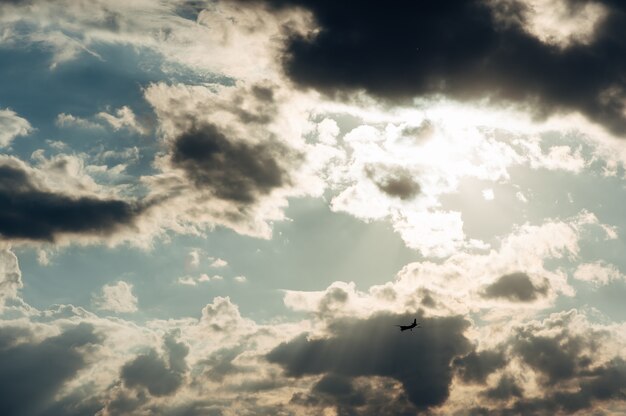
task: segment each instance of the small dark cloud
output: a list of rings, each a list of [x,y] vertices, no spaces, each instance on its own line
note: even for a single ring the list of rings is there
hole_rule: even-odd
[[[6,337],[15,337],[15,330],[11,329],[7,331],[0,329],[0,345],[4,346],[0,353],[0,415],[23,415],[46,414],[56,401],[55,396],[66,382],[72,379],[80,370],[86,366],[84,347],[101,344],[102,340],[100,336],[96,334],[92,325],[83,323],[74,327],[67,329],[59,335],[47,338],[40,342],[24,342],[15,344]]]
[[[274,92],[272,88],[266,86],[254,85],[251,90],[253,94],[258,100],[263,102],[270,103],[274,102]]]
[[[183,133],[175,139],[171,159],[174,166],[182,169],[198,189],[210,191],[216,198],[247,204],[254,203],[259,196],[268,194],[273,190],[289,183],[290,179],[288,173],[279,161],[291,153],[285,147],[274,141],[252,144],[229,138],[214,125],[206,124]]]
[[[380,191],[392,197],[396,197],[402,200],[411,200],[419,194],[421,189],[419,185],[414,179],[410,171],[400,168],[394,168],[390,169],[383,166],[366,166],[365,171],[366,175],[371,179]]]
[[[484,296],[488,298],[505,298],[512,301],[519,302],[528,302],[536,300],[539,295],[545,295],[548,289],[547,282],[541,286],[535,286],[528,275],[524,273],[518,272],[504,275],[499,278],[493,283],[485,288]]]
[[[401,133],[402,137],[408,137],[420,142],[429,138],[434,134],[435,129],[433,123],[428,120],[424,120],[420,125],[416,126],[408,126],[403,129]]]
[[[237,373],[243,370],[232,362],[245,350],[243,345],[230,348],[222,348],[211,354],[212,355],[201,363],[209,367],[206,374],[211,380],[221,382],[226,376]]]
[[[36,186],[26,172],[18,166],[4,165],[0,167],[0,236],[5,239],[20,239],[44,241],[54,241],[60,234],[75,234],[109,236],[122,228],[131,226],[143,209],[136,205],[125,201],[82,196],[78,197],[43,190]]]
[[[497,102],[526,103],[539,116],[565,110],[579,111],[619,135],[626,130],[625,104],[626,90],[626,11],[623,3],[610,0],[597,1],[609,9],[608,17],[599,24],[593,40],[587,44],[575,44],[565,48],[544,43],[525,29],[527,14],[522,2],[491,2],[480,0],[457,0],[446,2],[409,2],[400,7],[381,7],[379,2],[370,0],[353,3],[311,0],[265,0],[272,8],[301,7],[311,11],[321,29],[313,36],[289,33],[284,58],[284,68],[289,77],[298,84],[331,94],[362,90],[393,101],[404,101],[416,96],[432,96],[443,95],[461,100],[488,98]],[[570,6],[589,3],[581,0],[568,0]],[[248,2],[259,0],[238,0]]]
[[[458,356],[467,354],[472,348],[463,334],[468,325],[467,321],[459,317],[433,318],[420,318],[423,328],[416,333],[400,333],[393,325],[411,320],[412,316],[377,315],[365,320],[341,320],[331,325],[331,334],[330,338],[308,340],[307,335],[303,334],[288,342],[279,345],[267,355],[268,361],[282,365],[288,376],[298,377],[309,374],[331,374],[344,377],[375,376],[389,377],[401,382],[410,401],[416,406],[423,409],[441,404],[447,399],[452,376],[451,362]]]
[[[469,382],[484,383],[489,375],[495,371],[505,366],[507,362],[502,351],[496,351],[486,350],[479,352],[473,351],[465,356],[456,358],[453,363],[464,382],[469,383]]]
[[[493,388],[489,389],[484,393],[485,397],[486,397],[492,400],[499,400],[506,401],[512,398],[520,398],[523,396],[523,392],[519,385],[516,382],[514,378],[505,375],[501,377],[497,385]]]
[[[147,353],[140,355],[123,366],[121,370],[121,377],[126,387],[144,387],[154,396],[165,396],[173,393],[182,385],[182,377],[180,373],[171,370],[163,359],[159,357],[156,351],[152,350]]]
[[[187,367],[185,359],[189,351],[189,347],[182,343],[176,342],[174,334],[168,334],[164,339],[164,349],[168,357],[167,361],[162,357],[153,349],[144,354],[138,356],[134,359],[123,366],[121,370],[121,377],[126,387],[143,387],[147,389],[152,396],[164,396],[172,394],[179,389],[182,384]]]

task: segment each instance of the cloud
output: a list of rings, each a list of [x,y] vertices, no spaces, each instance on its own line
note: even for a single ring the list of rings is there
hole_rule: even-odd
[[[176,338],[181,332],[168,334],[164,337],[163,345],[167,358],[162,357],[153,349],[144,354],[138,356],[131,361],[125,364],[121,369],[121,377],[125,385],[129,387],[145,387],[152,396],[164,396],[171,395],[180,388],[183,382],[185,374],[188,368],[185,360],[189,352],[189,347],[183,343],[177,342]]]
[[[279,155],[284,153],[288,150],[278,144],[266,143],[259,143],[254,145],[228,138],[213,125],[206,125],[186,132],[175,139],[172,157],[173,166],[184,170],[186,175],[194,184],[197,188],[209,191],[215,197],[244,204],[253,202],[261,195],[265,195],[288,182],[288,176],[286,170],[280,166],[277,160]]]
[[[64,128],[69,127],[76,127],[86,129],[101,129],[103,125],[96,123],[84,118],[65,113],[61,113],[57,115],[55,122],[57,126]]]
[[[413,178],[410,171],[399,168],[386,171],[383,167],[382,172],[383,173],[377,172],[377,168],[370,166],[366,167],[366,175],[373,181],[380,191],[392,197],[396,197],[402,200],[410,200],[419,194],[420,190],[420,186]]]
[[[516,382],[515,379],[509,376],[502,376],[495,387],[489,389],[484,393],[487,398],[494,400],[500,400],[507,401],[515,397],[520,399],[523,395],[523,391]]]
[[[21,278],[21,271],[18,264],[18,260],[14,253],[9,248],[2,248],[0,251],[0,311],[2,308],[3,304],[6,299],[14,298],[23,286]]]
[[[160,216],[170,218],[179,228],[188,227],[202,228],[223,225],[243,234],[267,238],[271,235],[270,221],[283,220],[287,197],[321,194],[324,184],[314,164],[318,154],[315,147],[304,142],[306,107],[286,89],[266,81],[249,85],[243,82],[234,86],[194,86],[154,84],[145,89],[145,97],[157,114],[161,138],[168,152],[154,162],[162,173],[142,179],[155,195],[161,195],[169,200],[167,206],[160,207]]]
[[[463,334],[469,323],[460,317],[432,318],[419,317],[423,327],[417,337],[398,332],[394,325],[400,322],[408,321],[412,317],[405,315],[377,315],[365,320],[347,320],[334,323],[330,328],[331,332],[327,338],[308,339],[305,333],[288,342],[279,345],[267,355],[268,361],[282,365],[289,377],[301,377],[308,374],[335,374],[346,377],[369,376],[384,376],[394,378],[402,383],[410,401],[419,408],[424,409],[444,403],[449,394],[449,387],[452,377],[451,363],[454,358],[470,351],[470,344]]]
[[[28,120],[18,116],[16,112],[10,109],[0,109],[0,148],[9,146],[16,137],[28,135],[33,129]]]
[[[430,312],[440,314],[462,314],[475,313],[483,319],[516,321],[525,319],[540,310],[554,304],[558,295],[573,296],[575,292],[568,282],[568,276],[565,270],[548,267],[554,261],[575,262],[580,250],[579,243],[592,229],[604,235],[603,226],[595,216],[583,211],[578,215],[562,220],[548,220],[540,225],[524,224],[500,239],[500,245],[489,251],[457,252],[440,262],[424,261],[409,263],[400,270],[392,281],[360,290],[354,282],[334,282],[322,291],[303,291],[285,290],[284,301],[286,306],[297,311],[306,311],[323,318],[333,318],[349,316],[365,317],[382,310],[398,313],[426,308]]]
[[[509,408],[500,406],[494,408],[487,414],[515,414],[572,413],[585,409],[590,413],[606,404],[624,401],[623,389],[626,384],[626,367],[620,353],[621,348],[611,344],[611,335],[602,328],[589,323],[584,316],[574,311],[553,314],[542,322],[534,321],[518,327],[514,333],[505,343],[510,354],[520,360],[524,368],[509,367],[509,371],[516,374],[504,373],[494,386],[484,392],[484,396],[491,400],[501,400],[514,403]]]
[[[61,390],[64,384],[76,376],[78,372],[86,366],[87,362],[82,348],[99,345],[102,341],[101,337],[96,334],[92,325],[82,323],[68,328],[60,334],[46,338],[38,342],[34,341],[19,342],[15,333],[5,327],[0,330],[0,343],[3,347],[0,351],[0,383],[4,386],[0,395],[0,413],[5,414],[43,414],[46,409],[54,404],[55,394]]]
[[[220,258],[216,258],[216,259],[211,258],[212,262],[210,265],[210,267],[217,268],[222,268],[227,266],[228,264],[229,263],[225,260]]]
[[[168,368],[166,363],[153,349],[147,353],[137,357],[123,366],[121,372],[121,376],[126,387],[143,387],[147,389],[152,396],[164,396],[173,394],[182,384],[182,379],[180,374]]]
[[[139,134],[146,134],[150,131],[147,127],[138,121],[133,111],[128,106],[124,106],[117,109],[114,115],[106,112],[100,112],[95,116],[102,119],[112,126],[114,130],[119,130],[123,128],[133,131]]]
[[[293,394],[290,403],[299,406],[298,413],[307,414],[318,414],[325,409],[332,409],[339,415],[357,415],[361,416],[374,415],[388,416],[397,415],[409,416],[417,414],[418,410],[408,399],[400,383],[392,379],[383,377],[368,377],[350,378],[331,374],[322,377],[311,389],[308,393],[297,392]]]
[[[613,265],[604,263],[606,262],[597,261],[592,263],[585,263],[578,265],[573,275],[574,278],[582,281],[586,281],[592,283],[597,286],[606,285],[613,281],[624,279],[624,275]]]
[[[465,356],[456,358],[453,363],[455,367],[461,376],[462,380],[467,383],[485,383],[488,376],[495,371],[504,367],[507,363],[506,359],[502,351],[493,351],[487,350],[478,352],[473,351]]]
[[[200,260],[201,250],[197,249],[192,249],[188,254],[185,260],[185,267],[188,268],[194,268],[194,269],[198,267],[200,263]]]
[[[248,280],[245,276],[241,275],[234,277],[233,280],[238,283],[246,283]]]
[[[222,281],[224,276],[219,275],[215,275],[211,276],[207,274],[203,273],[196,277],[190,275],[182,276],[177,279],[177,283],[182,284],[180,285],[195,286],[200,283],[214,281]]]
[[[489,98],[510,103],[525,102],[536,115],[561,111],[578,111],[618,134],[626,130],[624,81],[622,75],[626,66],[626,60],[615,57],[624,55],[625,44],[613,41],[624,37],[624,10],[621,4],[608,0],[596,2],[600,11],[588,12],[587,6],[575,1],[560,2],[570,8],[572,16],[594,16],[592,30],[586,29],[585,42],[575,42],[565,47],[546,42],[546,26],[555,27],[556,23],[537,28],[537,14],[527,13],[527,2],[515,1],[460,1],[445,7],[439,4],[413,4],[401,9],[381,9],[375,1],[360,2],[359,7],[305,0],[280,1],[266,0],[267,4],[277,8],[302,7],[314,14],[318,29],[307,34],[292,34],[287,43],[284,59],[284,70],[296,83],[332,94],[341,91],[365,90],[371,94],[393,100],[440,94],[462,100]],[[580,30],[581,24],[574,24],[570,34]]]
[[[494,189],[489,188],[488,189],[484,189],[482,192],[483,198],[488,201],[494,200],[495,196],[493,190]]]
[[[105,199],[90,195],[75,195],[51,191],[33,175],[33,171],[16,158],[4,157],[0,161],[0,233],[4,239],[17,240],[45,241],[50,242],[57,240],[59,236],[66,234],[107,237],[124,227],[132,227],[136,218],[143,210],[138,204],[117,199]]]
[[[494,282],[485,288],[484,296],[488,298],[505,298],[512,301],[525,302],[534,301],[538,296],[542,296],[546,294],[548,289],[547,281],[541,286],[535,285],[526,273],[517,272],[501,276]]]
[[[138,311],[137,305],[138,299],[132,292],[133,285],[123,281],[119,281],[114,284],[107,284],[103,286],[100,294],[94,297],[94,304],[99,309],[119,313],[130,313]]]

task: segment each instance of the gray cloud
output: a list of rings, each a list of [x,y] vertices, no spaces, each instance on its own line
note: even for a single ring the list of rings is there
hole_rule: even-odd
[[[606,402],[617,401],[626,402],[626,362],[619,356],[606,362],[603,355],[598,353],[607,334],[588,327],[584,333],[570,326],[575,315],[571,312],[545,320],[541,325],[533,323],[520,328],[499,348],[504,348],[512,359],[518,359],[523,366],[522,377],[505,372],[495,385],[483,391],[480,395],[487,400],[482,406],[472,410],[471,414],[496,415],[543,414],[571,414],[580,411],[590,414],[605,406]],[[525,396],[523,387],[518,383],[522,380],[528,380],[527,373],[538,375],[537,380],[540,384],[540,392],[529,397]]]
[[[558,413],[571,414],[583,410],[593,409],[599,402],[618,401],[626,402],[626,363],[622,358],[617,358],[593,370],[578,374],[575,380],[577,388],[566,391],[552,391],[539,398],[524,398],[517,401],[511,408],[497,409],[489,414],[495,415],[540,414],[554,414]]]
[[[282,365],[289,376],[298,377],[308,374],[320,374],[329,373],[345,377],[368,376],[384,376],[393,378],[401,382],[411,402],[420,409],[442,404],[447,399],[452,375],[451,363],[454,358],[467,353],[472,348],[463,334],[469,323],[460,317],[432,318],[420,318],[423,328],[417,333],[399,333],[394,325],[411,319],[411,316],[377,315],[366,320],[340,320],[331,326],[332,335],[328,338],[308,340],[305,333],[290,341],[279,345],[267,355],[268,361]]]
[[[523,392],[519,385],[516,382],[514,378],[504,375],[506,376],[502,376],[495,387],[485,391],[484,395],[488,398],[494,400],[502,400],[506,401],[514,397],[519,398],[523,396]]]
[[[518,272],[501,276],[493,283],[485,288],[484,296],[488,298],[505,298],[512,301],[521,302],[529,302],[537,299],[538,295],[546,295],[548,287],[547,283],[541,286],[534,285],[529,276],[524,273]]]
[[[471,382],[484,383],[489,375],[495,371],[505,366],[507,362],[502,351],[496,351],[487,350],[479,352],[473,351],[465,356],[456,358],[454,361],[454,365],[463,380],[467,383]]]
[[[405,169],[397,168],[390,169],[383,166],[368,166],[365,170],[366,174],[382,192],[390,196],[399,198],[403,200],[408,200],[412,199],[419,194],[421,189],[419,185],[413,178],[411,172]]]
[[[177,391],[182,385],[187,367],[185,359],[188,354],[189,350],[188,346],[175,340],[175,334],[168,334],[164,339],[164,348],[167,354],[167,361],[162,357],[153,349],[144,354],[138,356],[134,359],[123,366],[121,370],[121,377],[126,387],[143,387],[147,389],[152,396],[163,396],[170,395]]]
[[[585,339],[579,336],[571,336],[566,332],[562,333],[555,337],[541,336],[534,335],[528,331],[521,331],[512,344],[515,352],[532,368],[547,377],[546,383],[551,384],[571,378],[582,371],[587,369],[592,362],[591,357],[584,352],[593,350],[594,341],[590,339]]]
[[[59,236],[66,233],[87,235],[108,236],[124,227],[130,227],[142,210],[139,206],[125,201],[113,199],[100,199],[88,196],[76,197],[40,189],[23,169],[16,165],[5,164],[0,166],[0,236],[5,239],[21,239],[39,241],[53,241]]]
[[[339,415],[344,416],[368,416],[415,415],[418,411],[415,406],[411,403],[402,389],[397,389],[398,381],[377,377],[369,377],[351,378],[328,373],[320,379],[307,393],[299,392],[293,394],[290,403],[295,405],[320,409],[333,406]]]
[[[216,381],[221,381],[228,375],[242,371],[243,369],[233,363],[233,360],[244,351],[244,346],[238,346],[231,348],[223,348],[216,351],[207,359],[201,362],[211,368],[208,369],[206,373],[209,378]]]
[[[268,194],[273,190],[289,183],[289,175],[279,161],[289,152],[284,146],[272,141],[254,144],[231,139],[214,125],[206,124],[200,127],[196,127],[179,135],[174,141],[171,159],[174,166],[183,169],[188,177],[198,189],[210,191],[215,197],[244,204],[254,203],[259,196]]]
[[[40,342],[19,342],[14,329],[0,328],[0,378],[0,414],[7,415],[28,415],[43,414],[53,405],[54,397],[64,384],[75,376],[77,372],[86,366],[85,354],[81,347],[100,344],[102,340],[94,331],[94,326],[82,323],[74,327],[67,329],[59,335],[47,338]],[[28,331],[18,330],[21,335]]]
[[[624,76],[626,69],[626,8],[623,3],[612,0],[597,1],[608,8],[609,13],[596,32],[595,37],[589,44],[575,44],[565,48],[545,43],[525,30],[528,9],[523,2],[503,1],[462,0],[450,2],[417,2],[404,4],[401,8],[380,6],[376,1],[362,1],[356,6],[350,3],[310,0],[264,0],[271,8],[302,7],[312,12],[320,28],[313,36],[290,34],[283,60],[286,73],[298,84],[332,94],[348,91],[365,90],[374,95],[397,101],[413,97],[443,94],[461,100],[490,98],[511,103],[526,102],[538,116],[562,110],[577,110],[618,134],[626,131],[625,103],[626,83]],[[569,0],[570,5],[588,4],[586,0]],[[248,2],[259,0],[238,0]]]

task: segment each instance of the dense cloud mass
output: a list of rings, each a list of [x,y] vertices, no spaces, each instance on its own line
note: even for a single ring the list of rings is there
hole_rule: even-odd
[[[94,332],[94,326],[87,324],[80,324],[66,330],[59,335],[47,338],[40,342],[33,342],[28,339],[31,334],[24,328],[1,328],[0,333],[0,384],[2,388],[0,395],[0,413],[7,415],[26,415],[43,414],[43,410],[52,405],[55,394],[62,388],[63,384],[76,376],[77,372],[86,366],[85,354],[81,351],[81,347],[100,344],[102,339]]]
[[[484,383],[489,375],[495,371],[505,366],[506,360],[502,351],[492,351],[488,350],[479,352],[474,351],[463,357],[459,357],[454,360],[454,365],[460,373],[461,377],[465,382],[469,383],[473,382]]]
[[[284,64],[287,74],[299,84],[332,93],[343,90],[363,89],[377,96],[393,99],[402,99],[425,95],[442,94],[462,100],[488,98],[510,102],[532,104],[535,114],[565,110],[578,110],[616,133],[626,132],[626,119],[623,114],[626,84],[623,77],[626,66],[626,17],[623,4],[612,1],[599,2],[609,10],[606,18],[599,22],[590,42],[569,45],[565,47],[544,42],[527,30],[530,5],[520,1],[457,0],[449,2],[405,2],[395,7],[384,7],[377,1],[345,2],[306,0],[265,0],[272,7],[300,6],[312,12],[320,28],[319,32],[311,36],[293,35],[288,42]],[[587,1],[567,1],[574,16]]]
[[[273,189],[284,185],[288,180],[288,176],[284,169],[277,163],[278,155],[287,150],[277,144],[267,143],[251,144],[230,140],[213,125],[207,125],[184,133],[175,139],[172,160],[174,166],[183,168],[197,188],[209,190],[218,198],[244,203],[254,202],[258,195],[268,194]]]
[[[121,377],[127,387],[143,387],[147,389],[152,396],[164,396],[172,394],[182,385],[184,373],[187,369],[187,365],[185,359],[189,352],[189,348],[184,344],[176,341],[174,336],[171,334],[164,339],[164,347],[168,354],[167,363],[164,358],[159,356],[155,350],[151,350],[145,354],[140,355],[123,366],[121,370]]]
[[[616,0],[467,0],[394,2],[307,0],[0,0],[0,73],[12,81],[0,85],[0,415],[37,416],[195,416],[278,415],[282,416],[551,415],[626,414],[626,316],[621,299],[626,291],[622,204],[626,143],[611,137],[626,131],[626,6]],[[398,330],[416,318],[422,325],[410,331]]]
[[[139,207],[125,201],[112,199],[107,200],[88,196],[70,196],[41,189],[33,183],[26,172],[18,166],[5,164],[0,167],[0,235],[5,239],[18,239],[46,241],[54,241],[59,235],[66,233],[107,236],[111,234],[121,227],[130,226],[141,211]]]
[[[451,363],[454,358],[469,351],[471,346],[463,334],[469,323],[460,317],[433,318],[424,320],[418,336],[401,336],[393,326],[399,322],[410,321],[410,316],[378,315],[366,320],[349,320],[336,323],[332,328],[332,336],[324,339],[309,339],[303,334],[288,342],[280,345],[270,352],[267,357],[269,361],[282,365],[290,376],[299,377],[309,374],[320,374],[331,373],[350,377],[363,376],[384,376],[394,378],[402,383],[410,401],[419,408],[426,408],[442,404],[447,399],[452,375]]]

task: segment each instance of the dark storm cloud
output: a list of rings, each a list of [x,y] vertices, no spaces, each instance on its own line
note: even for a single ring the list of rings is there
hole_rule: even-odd
[[[484,350],[486,351],[477,352],[473,351],[465,356],[456,358],[453,363],[463,380],[467,383],[473,382],[484,383],[489,375],[495,371],[505,366],[507,362],[502,351],[496,351]]]
[[[541,286],[534,285],[528,275],[524,273],[519,272],[501,276],[497,281],[486,287],[483,296],[490,298],[505,298],[512,301],[521,302],[528,302],[536,300],[539,295],[546,295],[548,286],[546,282]]]
[[[174,334],[169,334],[164,339],[164,349],[168,356],[167,364],[165,359],[159,356],[156,351],[152,349],[148,353],[137,356],[135,359],[125,364],[121,370],[121,377],[126,387],[145,387],[152,396],[164,396],[172,394],[179,389],[182,384],[187,367],[185,359],[188,354],[189,350],[188,346],[182,343],[176,342]]]
[[[17,166],[0,165],[0,236],[5,239],[21,239],[45,241],[53,241],[60,235],[66,233],[107,236],[126,226],[130,226],[142,209],[122,200],[105,200],[92,197],[74,197],[40,189],[32,181],[24,170]]]
[[[426,408],[442,404],[447,399],[452,375],[451,362],[455,357],[466,354],[472,348],[463,334],[468,325],[467,321],[459,317],[433,318],[420,318],[423,328],[416,333],[408,332],[400,333],[393,325],[412,320],[411,316],[377,315],[366,320],[341,320],[331,326],[332,336],[328,338],[307,340],[307,335],[303,334],[288,342],[279,345],[266,356],[270,362],[281,364],[289,376],[298,377],[309,374],[323,374],[327,373],[346,377],[369,376],[384,376],[393,378],[401,382],[410,401],[419,408]]]
[[[419,185],[413,178],[411,172],[405,169],[397,168],[390,169],[383,166],[366,166],[365,171],[366,175],[371,179],[380,191],[392,197],[400,198],[402,200],[409,200],[418,195],[421,189]]]
[[[59,335],[51,337],[37,343],[32,342],[14,343],[14,334],[13,330],[6,331],[0,328],[0,345],[4,346],[0,351],[0,415],[23,415],[46,414],[53,404],[55,394],[59,391],[63,384],[73,378],[86,364],[83,347],[100,344],[102,340],[99,336],[95,334],[93,326],[84,323],[66,330]],[[62,414],[71,414],[67,412]]]
[[[254,144],[231,140],[214,125],[207,124],[186,132],[177,137],[173,146],[172,162],[175,167],[182,168],[197,188],[211,191],[215,197],[245,204],[253,203],[261,195],[269,194],[274,189],[289,183],[289,175],[279,163],[280,158],[290,154],[288,150],[276,142],[269,142]]]
[[[329,93],[363,89],[374,95],[393,100],[401,100],[417,96],[441,94],[461,100],[489,98],[508,102],[529,104],[537,115],[563,110],[578,110],[618,134],[626,131],[623,100],[626,96],[626,15],[623,3],[608,0],[600,1],[611,10],[590,45],[574,44],[564,48],[544,43],[524,29],[527,7],[517,2],[490,2],[482,0],[422,1],[408,1],[390,6],[371,0],[353,2],[326,0],[264,0],[271,8],[304,7],[312,12],[320,28],[315,36],[289,35],[284,61],[285,72],[297,83]],[[580,0],[571,0],[571,5],[588,3]],[[262,0],[237,0],[242,2]]]

